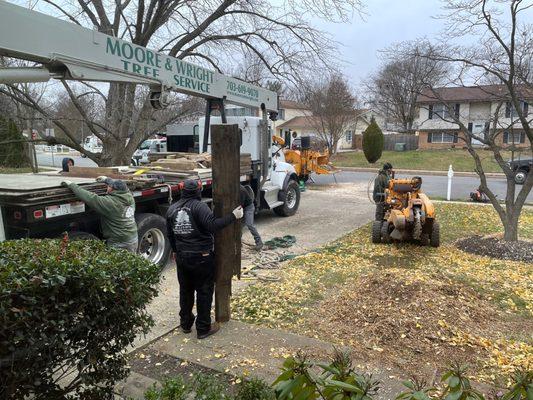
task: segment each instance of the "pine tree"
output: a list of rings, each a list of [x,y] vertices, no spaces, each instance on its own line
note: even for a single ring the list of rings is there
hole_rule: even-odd
[[[0,167],[19,168],[30,166],[24,141],[24,137],[19,130],[16,125],[12,120],[8,119],[7,120],[0,116]]]
[[[382,154],[384,143],[384,136],[381,130],[373,117],[367,129],[363,133],[363,138],[362,145],[364,154],[366,158],[369,163],[373,163],[377,162],[380,158]]]

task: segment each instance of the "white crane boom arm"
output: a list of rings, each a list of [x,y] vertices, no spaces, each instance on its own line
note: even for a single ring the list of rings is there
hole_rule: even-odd
[[[0,55],[42,63],[49,72],[51,77],[84,81],[129,82],[157,86],[165,90],[171,90],[205,98],[225,99],[227,102],[249,107],[260,108],[263,104],[267,111],[278,112],[278,101],[276,93],[217,72],[131,43],[105,34],[0,0]],[[0,69],[0,83],[12,82],[24,74]],[[25,81],[36,81],[46,75],[46,70],[36,70],[34,75]]]

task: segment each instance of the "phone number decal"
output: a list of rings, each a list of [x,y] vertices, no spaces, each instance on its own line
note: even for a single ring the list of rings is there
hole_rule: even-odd
[[[228,92],[229,92],[236,95],[240,97],[244,97],[252,99],[258,99],[259,97],[259,91],[256,89],[252,87],[248,86],[244,84],[238,84],[234,82],[228,81],[227,84],[227,88]]]

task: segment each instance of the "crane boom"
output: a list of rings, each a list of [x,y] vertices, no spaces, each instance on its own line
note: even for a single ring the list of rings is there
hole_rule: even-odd
[[[42,63],[44,67],[32,71],[27,68],[21,71],[14,68],[0,69],[0,83],[47,80],[47,72],[51,78],[86,81],[127,82],[157,86],[161,92],[171,90],[210,99],[221,99],[234,104],[276,112],[278,108],[278,101],[276,93],[215,71],[96,31],[0,0],[0,55]]]

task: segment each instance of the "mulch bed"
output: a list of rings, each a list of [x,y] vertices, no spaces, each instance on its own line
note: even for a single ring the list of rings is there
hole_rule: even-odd
[[[190,380],[193,375],[197,373],[201,373],[209,375],[213,375],[219,378],[229,386],[233,378],[231,375],[220,373],[209,368],[196,364],[188,362],[173,356],[156,350],[149,346],[142,349],[137,350],[130,354],[129,363],[131,370],[140,374],[151,378],[160,381],[178,376],[183,377],[186,382]]]
[[[533,242],[527,241],[522,241],[512,242],[504,241],[497,237],[485,237],[476,235],[462,239],[461,239],[456,242],[456,246],[463,251],[479,255],[500,259],[533,263]]]

